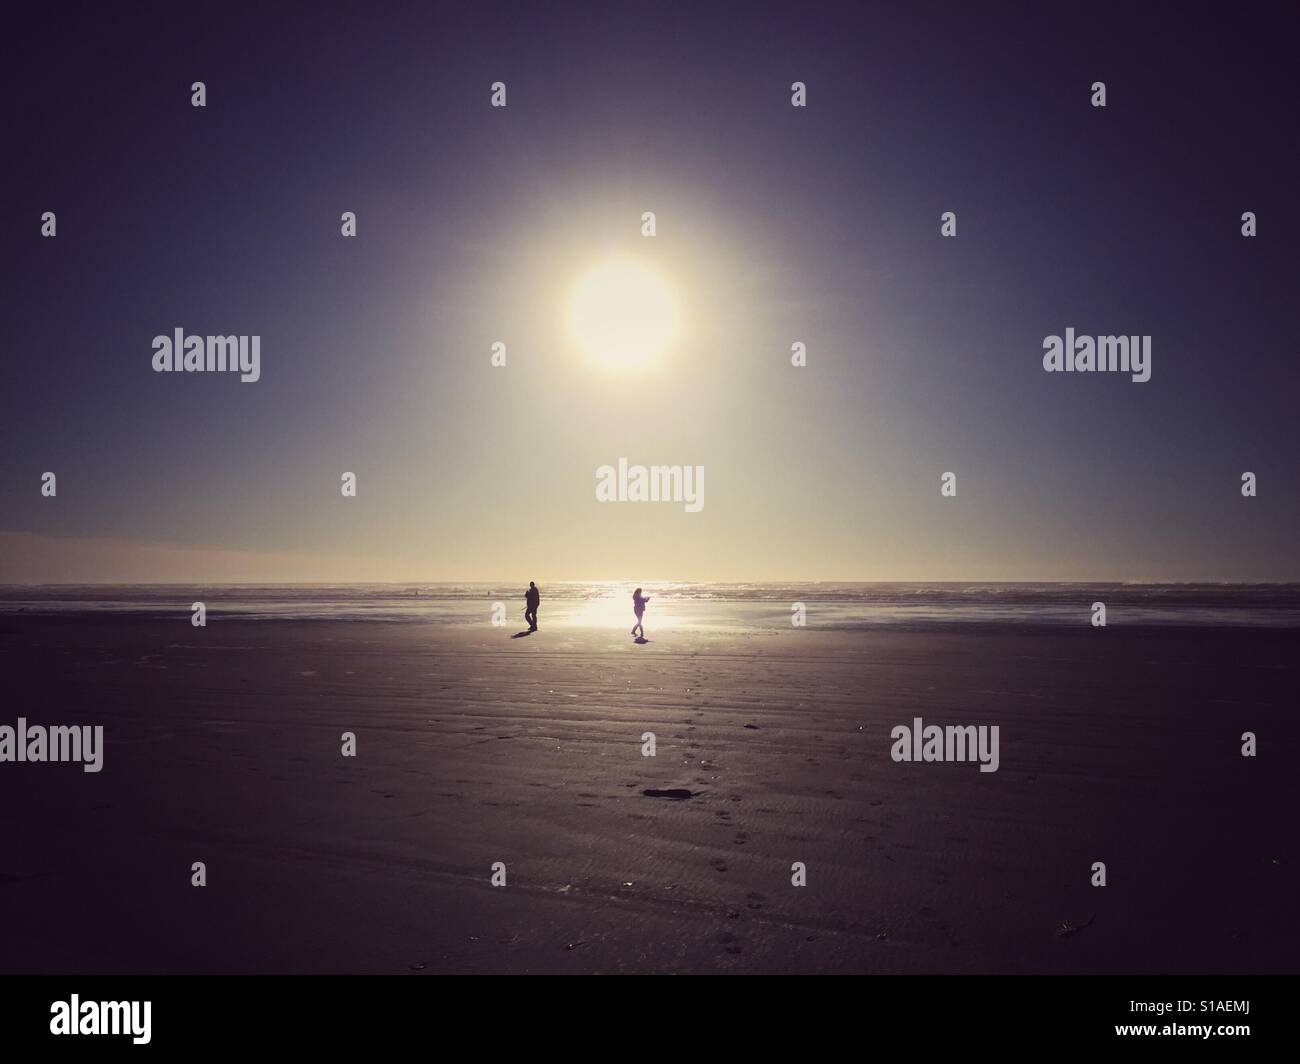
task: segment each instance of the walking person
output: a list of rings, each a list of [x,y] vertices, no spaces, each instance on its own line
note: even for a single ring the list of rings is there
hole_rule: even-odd
[[[645,636],[643,625],[643,616],[646,605],[650,600],[650,596],[642,596],[642,589],[638,587],[633,594],[633,607],[637,622],[631,630],[631,635],[643,640]]]
[[[540,599],[540,593],[534,582],[530,581],[530,585],[525,597],[525,619],[529,626],[529,631],[536,631],[538,627],[537,620],[537,615]]]

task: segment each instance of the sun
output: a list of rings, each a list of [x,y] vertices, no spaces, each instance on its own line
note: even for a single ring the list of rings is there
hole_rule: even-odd
[[[618,368],[640,365],[656,357],[670,345],[676,333],[677,323],[676,305],[671,289],[655,271],[636,260],[620,259],[601,264],[581,277],[574,286],[568,303],[568,324],[574,339],[589,356],[603,365]]]

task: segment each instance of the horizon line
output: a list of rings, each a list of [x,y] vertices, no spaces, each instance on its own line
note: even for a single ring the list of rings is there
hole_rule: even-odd
[[[554,585],[573,584],[630,584],[639,582],[643,586],[673,584],[686,587],[699,586],[737,587],[787,584],[874,585],[907,584],[958,585],[1077,585],[1100,586],[1187,586],[1200,585],[1271,587],[1300,586],[1299,580],[1160,580],[1114,579],[1092,580],[1068,579],[1051,580],[1033,579],[946,579],[940,580],[898,579],[886,580],[785,578],[748,581],[726,580],[643,579],[555,579],[548,582]],[[399,587],[453,585],[492,585],[524,583],[519,578],[493,579],[375,581],[371,580],[317,581],[76,581],[0,582],[0,589],[58,587],[280,587],[383,586]]]

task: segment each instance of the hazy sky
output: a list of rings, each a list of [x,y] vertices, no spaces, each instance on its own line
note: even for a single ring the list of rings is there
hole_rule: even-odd
[[[564,5],[367,5],[240,18],[163,6],[114,17],[92,7],[9,28],[16,61],[6,64],[3,418],[0,439],[0,581],[230,580],[1300,579],[1300,473],[1297,466],[1297,110],[1288,32],[1241,4],[1204,16],[970,12],[972,6]],[[656,271],[674,295],[679,323],[673,344],[640,368],[615,371],[578,349],[564,316],[575,279],[603,262],[628,256]],[[1065,331],[1152,336],[1152,378],[1043,372],[1043,338]],[[261,377],[152,372],[152,338],[175,330],[261,336]],[[705,466],[705,506],[597,502],[595,468],[618,461]],[[57,237],[41,238],[41,212],[57,212]],[[1258,497],[1241,497],[1242,472],[1258,474]],[[358,236],[340,235],[341,212],[356,211]],[[957,212],[957,237],[940,236],[942,212]],[[808,107],[790,106],[794,80],[807,83]],[[792,342],[807,343],[808,366],[790,366]],[[341,497],[342,472],[357,473],[357,498]],[[492,82],[507,84],[507,107],[490,107]],[[1092,82],[1107,83],[1107,107],[1090,106]],[[207,107],[192,108],[190,84],[206,82]],[[957,498],[939,495],[945,471],[957,473]],[[641,236],[641,212],[656,212],[657,236]],[[1240,236],[1246,210],[1258,215],[1258,237]],[[57,497],[41,497],[43,472],[57,473]],[[492,342],[507,344],[507,366],[490,365]]]

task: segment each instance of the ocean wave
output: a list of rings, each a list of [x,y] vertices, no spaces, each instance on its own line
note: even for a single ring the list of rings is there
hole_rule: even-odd
[[[1079,624],[1096,601],[1105,602],[1110,624],[1300,626],[1300,584],[938,583],[781,582],[777,583],[643,583],[645,590],[687,623],[721,623],[727,619],[788,625],[792,603],[803,602],[823,626],[849,628],[925,624],[1019,623]],[[416,621],[480,619],[492,602],[519,605],[526,582],[460,582],[416,584],[174,585],[57,585],[0,587],[0,614],[44,614],[109,613],[170,617],[189,612],[192,602],[203,601],[212,613],[256,619],[314,619]],[[610,582],[562,582],[543,586],[543,612],[559,618],[588,615],[582,607],[629,597],[633,585]]]

